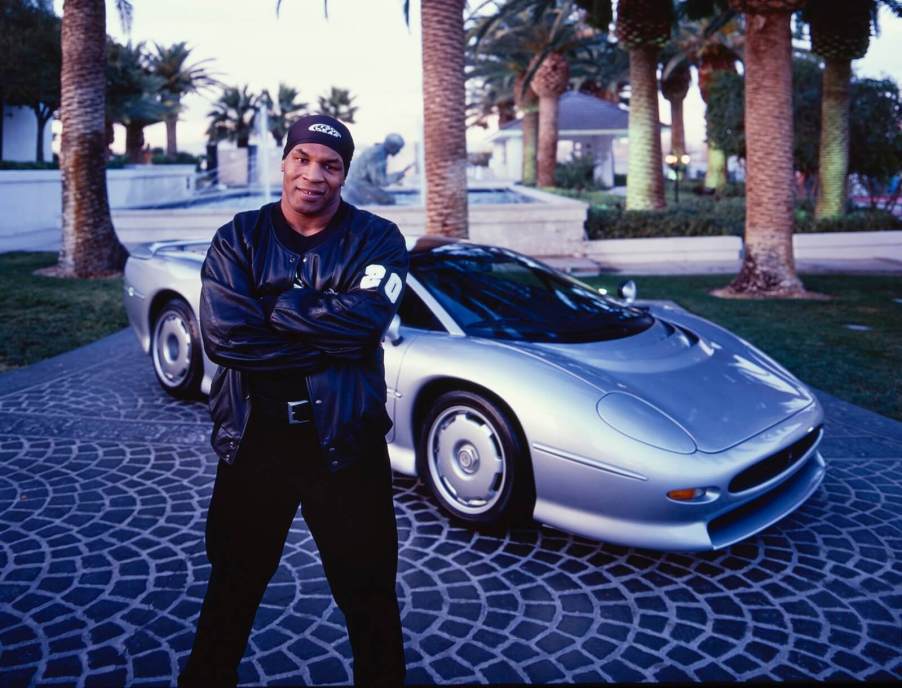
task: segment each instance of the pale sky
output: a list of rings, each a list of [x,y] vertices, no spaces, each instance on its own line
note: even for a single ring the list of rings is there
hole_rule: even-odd
[[[214,58],[208,65],[226,85],[248,84],[256,93],[265,87],[275,94],[280,80],[300,90],[301,99],[316,107],[316,98],[334,86],[350,89],[359,108],[352,130],[358,150],[383,138],[388,132],[400,132],[410,145],[421,138],[422,114],[421,55],[418,0],[411,2],[410,28],[404,23],[401,0],[330,0],[328,21],[323,15],[323,0],[283,0],[279,19],[275,14],[275,0],[133,0],[134,12],[131,40],[169,44],[187,40],[195,60]],[[881,37],[872,39],[867,57],[852,63],[857,75],[902,77],[902,21],[884,11],[881,17]],[[208,109],[216,94],[187,96],[179,127],[179,148],[194,153],[203,152]],[[695,83],[683,107],[690,151],[704,148],[704,108]],[[129,38],[122,32],[112,0],[108,0],[108,33],[123,43]],[[165,147],[165,127],[162,123],[144,129],[149,145]],[[470,131],[467,138],[472,149],[488,134],[480,128]],[[124,150],[124,130],[117,126],[116,150]],[[661,98],[661,121],[669,122],[669,105]],[[54,0],[56,12],[62,14],[62,0]],[[413,145],[403,152],[412,156]]]

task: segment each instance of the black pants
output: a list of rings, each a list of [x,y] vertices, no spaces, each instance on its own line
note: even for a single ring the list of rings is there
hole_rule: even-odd
[[[191,656],[179,679],[179,686],[236,686],[237,669],[244,651],[257,609],[269,581],[277,569],[285,541],[299,504],[304,518],[318,548],[331,591],[346,620],[353,655],[355,686],[401,686],[405,673],[400,616],[395,586],[398,549],[388,454],[383,436],[373,438],[372,453],[356,464],[333,473],[325,469],[312,424],[286,425],[253,414],[239,456],[233,466],[219,462],[206,527],[206,551],[212,567]]]

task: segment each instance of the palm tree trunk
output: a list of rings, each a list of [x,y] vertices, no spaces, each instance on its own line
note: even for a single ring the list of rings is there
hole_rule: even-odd
[[[537,158],[539,123],[539,110],[533,107],[525,111],[522,121],[523,147],[522,174],[522,181],[523,185],[535,186],[537,178]]]
[[[115,233],[110,215],[107,191],[105,161],[105,42],[105,0],[64,0],[62,23],[61,117],[62,123],[61,156],[63,221],[61,246],[57,274],[89,278],[120,271],[127,256]]]
[[[707,167],[705,177],[705,187],[711,189],[719,190],[726,186],[727,180],[727,157],[724,151],[718,147],[709,139],[708,143],[707,158]]]
[[[683,98],[675,98],[669,101],[671,110],[671,149],[674,154],[680,156],[686,153],[685,132],[683,112]]]
[[[427,233],[464,238],[468,237],[465,118],[464,39],[463,15],[465,0],[423,0],[421,4],[424,117],[424,148],[425,160]]]
[[[559,98],[555,96],[544,96],[539,98],[539,109],[537,159],[537,184],[541,187],[547,187],[554,186],[555,169],[557,160]]]
[[[166,131],[166,155],[172,157],[177,156],[177,127],[178,115],[174,113],[166,115],[165,119]]]
[[[131,123],[126,126],[126,155],[130,163],[135,164],[143,164],[143,150],[145,142],[143,131],[144,127],[143,124]]]
[[[793,124],[790,20],[788,13],[746,14],[745,81],[745,122],[747,149],[746,217],[744,241],[744,259],[740,272],[722,295],[734,294],[778,296],[797,296],[806,292],[796,273],[793,252]]]
[[[849,162],[849,117],[851,61],[840,59],[827,59],[823,74],[822,117],[819,157],[819,186],[815,211],[815,216],[818,220],[840,215],[845,212],[847,197],[847,177]]]
[[[652,46],[630,48],[630,85],[631,89],[628,138],[629,142],[629,158],[627,182],[627,199],[626,208],[630,210],[664,208],[665,204],[658,104],[657,69],[657,48]]]

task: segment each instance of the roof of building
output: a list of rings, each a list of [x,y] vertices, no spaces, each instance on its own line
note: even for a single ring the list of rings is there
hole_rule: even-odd
[[[559,98],[559,110],[558,129],[560,137],[608,134],[619,135],[627,135],[629,111],[618,105],[594,96],[568,90]],[[516,137],[522,136],[522,123],[519,119],[507,123],[491,136],[490,139]]]

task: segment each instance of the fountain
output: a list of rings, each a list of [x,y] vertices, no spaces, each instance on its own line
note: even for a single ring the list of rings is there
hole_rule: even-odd
[[[471,180],[468,189],[469,238],[475,242],[502,246],[535,256],[571,255],[583,252],[584,226],[588,204],[584,202],[505,182]],[[256,189],[246,186],[218,192],[213,196],[185,199],[143,207],[114,209],[113,218],[117,233],[124,244],[174,239],[209,239],[218,227],[230,221],[237,211],[255,209],[272,200],[273,192],[270,176],[270,142],[266,109],[259,110],[257,164],[251,179],[256,182]],[[370,182],[361,185],[371,196],[354,204],[393,221],[407,237],[425,234],[426,226],[423,147],[417,146],[418,188],[379,188]],[[373,151],[370,167],[381,170],[372,177],[384,186],[400,179],[399,173],[387,174],[385,168],[388,150]],[[392,203],[378,204],[378,194],[391,194]],[[367,155],[362,155],[353,164],[367,165]]]
[[[264,103],[259,110],[259,118],[260,124],[258,133],[260,140],[258,146],[258,180],[261,186],[263,194],[263,202],[267,204],[271,202],[271,182],[269,170],[269,147],[270,135],[268,127],[268,109]]]

